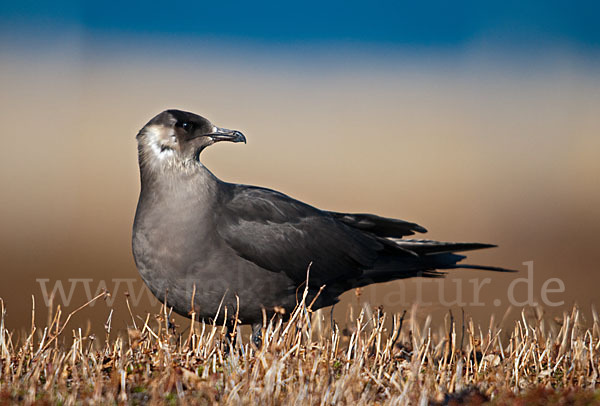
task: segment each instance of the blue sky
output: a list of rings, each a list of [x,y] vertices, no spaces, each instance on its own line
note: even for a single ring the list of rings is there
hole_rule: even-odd
[[[0,11],[0,22],[5,28],[18,26],[20,31],[33,33],[71,27],[81,28],[91,35],[177,35],[229,41],[244,40],[263,44],[314,43],[340,42],[423,48],[446,48],[461,47],[482,39],[502,46],[528,47],[562,45],[584,49],[600,49],[600,2],[596,1],[419,1],[304,1],[300,2],[280,1],[245,2],[231,1],[158,2],[144,1],[117,2],[87,1],[3,1]],[[7,40],[6,29],[2,35]]]

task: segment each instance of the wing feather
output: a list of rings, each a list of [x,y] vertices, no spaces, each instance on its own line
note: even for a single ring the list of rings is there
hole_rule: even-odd
[[[312,285],[326,284],[339,278],[347,279],[360,277],[364,269],[368,269],[374,264],[383,245],[376,237],[355,229],[339,221],[331,214],[298,201],[273,190],[243,185],[231,185],[231,191],[221,205],[222,215],[218,217],[217,229],[223,240],[243,258],[273,272],[284,272],[293,280],[299,283],[306,278],[307,267],[311,266],[310,281]]]

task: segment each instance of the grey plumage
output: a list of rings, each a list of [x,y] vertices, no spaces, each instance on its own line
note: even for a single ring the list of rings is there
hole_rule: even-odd
[[[141,189],[133,230],[133,254],[142,278],[156,297],[186,316],[191,308],[192,293],[195,284],[194,309],[201,318],[208,319],[214,317],[220,304],[228,309],[228,316],[235,314],[239,297],[239,317],[244,324],[261,322],[263,309],[270,315],[276,306],[290,310],[296,305],[298,288],[305,283],[307,269],[310,265],[309,296],[314,296],[321,286],[326,285],[313,307],[318,308],[334,304],[343,291],[369,284],[417,276],[430,277],[443,276],[445,270],[462,267],[458,263],[465,257],[454,252],[491,247],[493,245],[474,243],[450,243],[402,238],[427,231],[417,224],[368,214],[352,214],[323,211],[273,190],[258,187],[222,182],[199,161],[200,151],[218,141],[245,142],[245,137],[239,132],[219,128],[200,116],[177,110],[166,110],[150,120],[137,135],[141,182]],[[503,270],[503,268],[468,266],[480,269]]]

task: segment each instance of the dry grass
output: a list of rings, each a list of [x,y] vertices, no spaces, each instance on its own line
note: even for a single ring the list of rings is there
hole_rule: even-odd
[[[534,312],[528,316],[524,313],[509,331],[502,331],[492,318],[488,327],[482,328],[469,321],[455,320],[449,313],[444,324],[434,328],[429,317],[418,323],[415,308],[407,315],[390,315],[365,305],[344,329],[331,329],[329,318],[320,312],[312,312],[303,299],[286,324],[276,317],[264,323],[263,346],[256,348],[238,326],[234,341],[224,326],[190,321],[190,325],[178,328],[179,333],[169,324],[166,308],[158,315],[134,319],[126,337],[114,336],[108,319],[104,339],[84,334],[80,328],[67,329],[70,315],[63,321],[59,307],[46,328],[38,329],[33,318],[29,336],[18,340],[5,328],[3,303],[0,330],[0,402],[67,404],[84,403],[180,403],[203,404],[223,403],[266,404],[332,404],[336,403],[417,404],[437,403],[454,404],[599,404],[598,375],[600,352],[600,321],[595,311],[587,329],[577,307],[559,321],[548,322]],[[72,331],[72,345],[63,344],[65,331]]]

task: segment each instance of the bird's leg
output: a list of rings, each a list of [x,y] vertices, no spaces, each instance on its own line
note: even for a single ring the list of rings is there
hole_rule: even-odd
[[[227,331],[226,335],[228,339],[232,339],[232,343],[235,343],[235,336],[234,334],[235,332],[231,323],[227,323],[226,325]]]
[[[226,343],[224,350],[227,355],[229,352],[230,347],[235,350],[236,346],[236,339],[237,339],[236,335],[234,335],[233,325],[229,323],[226,323],[227,332],[225,335],[225,345]]]
[[[262,344],[262,323],[256,323],[252,325],[252,330],[253,332],[251,337],[252,341],[256,347],[260,348]]]
[[[330,317],[331,329],[333,333],[335,330],[335,322],[333,317],[335,304],[331,306]]]

